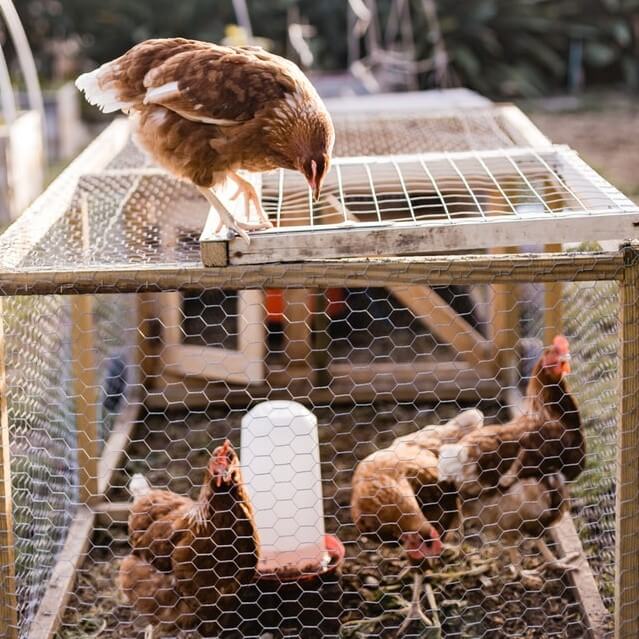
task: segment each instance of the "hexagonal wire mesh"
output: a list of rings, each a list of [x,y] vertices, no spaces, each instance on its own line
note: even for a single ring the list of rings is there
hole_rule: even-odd
[[[123,153],[96,158],[91,149],[42,201],[2,238],[6,389],[15,526],[0,525],[2,570],[10,579],[2,600],[8,636],[49,637],[61,616],[58,636],[132,637],[151,622],[157,635],[184,632],[239,637],[396,636],[424,575],[427,635],[451,637],[538,636],[582,637],[589,630],[610,633],[616,600],[627,602],[617,619],[632,619],[634,575],[620,568],[633,542],[615,535],[617,524],[630,532],[637,494],[630,474],[615,488],[614,460],[633,457],[631,437],[613,447],[623,417],[631,420],[634,397],[625,374],[623,394],[617,389],[617,356],[637,348],[630,319],[635,298],[618,299],[618,282],[628,273],[620,256],[429,258],[288,266],[232,267],[223,272],[202,269],[194,236],[201,224],[201,204],[187,187],[160,176],[130,173],[144,161],[124,139],[112,140]],[[541,539],[558,555],[579,552],[577,577],[552,559]],[[268,415],[246,416],[252,406],[291,399],[311,412],[275,404]],[[567,365],[561,331],[568,337],[573,358],[568,391],[559,380]],[[235,456],[223,443],[227,437],[244,464],[244,480],[233,472]],[[620,341],[619,309],[625,312],[625,341]],[[458,196],[463,204],[478,195],[470,190]],[[417,620],[401,635],[419,634]],[[538,283],[569,281],[560,292],[557,286]],[[86,293],[65,298],[52,293]]]
[[[511,425],[517,394],[543,373],[532,371],[553,328],[547,321],[509,323],[533,303],[542,314],[546,307],[534,285],[520,284],[517,291],[476,283],[431,287],[398,283],[388,287],[312,289],[265,289],[248,301],[219,289],[91,297],[91,344],[95,365],[87,372],[70,342],[87,337],[70,323],[77,297],[7,297],[4,309],[16,546],[17,594],[21,636],[38,636],[34,618],[80,500],[77,393],[72,377],[79,372],[95,386],[88,406],[97,419],[95,462],[111,432],[106,425],[136,408],[125,452],[105,471],[109,477],[88,544],[77,565],[75,584],[58,632],[61,638],[97,632],[106,637],[133,637],[149,622],[181,615],[183,624],[214,635],[220,630],[192,619],[173,597],[202,571],[207,587],[215,583],[212,573],[197,562],[214,551],[203,547],[183,562],[196,570],[183,572],[174,538],[168,550],[155,546],[169,534],[159,528],[144,540],[135,538],[125,519],[138,473],[155,489],[174,491],[155,495],[169,504],[164,511],[138,495],[135,508],[165,519],[179,540],[189,528],[179,510],[189,510],[206,482],[212,452],[226,439],[257,465],[266,454],[274,465],[266,474],[253,470],[248,493],[261,522],[264,499],[277,492],[282,519],[271,525],[298,551],[307,515],[309,490],[297,489],[318,452],[321,482],[310,495],[323,517],[317,535],[334,534],[345,546],[347,556],[336,574],[290,583],[248,579],[236,564],[241,553],[259,553],[249,534],[215,512],[207,514],[214,526],[230,528],[245,545],[226,540],[226,560],[245,583],[223,622],[228,636],[395,636],[411,597],[412,571],[424,574],[438,609],[426,611],[448,637],[539,636],[584,637],[588,620],[562,569],[547,564],[533,540],[544,539],[557,555],[568,552],[570,528],[577,529],[589,568],[607,609],[603,627],[610,630],[614,601],[614,441],[617,425],[616,363],[618,344],[616,283],[583,281],[565,285],[562,300],[564,328],[573,358],[569,386],[579,409],[587,452],[582,459],[578,441],[566,440],[573,417],[547,381],[545,407],[529,405],[525,432],[542,431],[555,418],[562,427],[548,435],[544,457],[530,464],[507,492],[495,490],[494,470],[508,467],[489,460],[477,479],[437,481],[440,446],[456,440],[443,425],[470,408],[481,408],[492,438]],[[247,409],[264,400],[292,399],[307,406],[317,421],[318,448],[312,437],[288,437],[256,452],[247,447]],[[240,343],[256,345],[263,349],[264,381],[242,382],[235,377],[244,372],[234,358]],[[432,526],[446,543],[440,559],[427,559],[414,552],[412,533],[433,537]],[[240,340],[242,303],[265,316],[266,332],[244,325],[251,337]],[[128,592],[123,585],[123,567],[145,559],[154,554],[152,574],[132,572]],[[466,496],[463,542],[454,536],[455,493]],[[491,309],[501,308],[501,351],[490,351]],[[133,362],[142,363],[149,391],[142,403],[136,393]],[[476,340],[473,353],[446,337],[454,323],[466,322],[466,331],[455,335],[454,340]],[[137,346],[136,304],[146,320],[143,360]],[[283,484],[268,484],[268,476],[290,470]],[[503,444],[496,454],[510,461],[518,455]],[[439,300],[428,314],[419,311],[421,302]],[[472,447],[466,467],[483,462]],[[211,619],[210,608],[197,606],[203,622]],[[561,475],[547,469],[551,457],[559,462]],[[166,553],[173,558],[171,567],[158,564]],[[290,452],[301,445],[299,468]],[[474,491],[477,481],[486,483],[479,495]]]

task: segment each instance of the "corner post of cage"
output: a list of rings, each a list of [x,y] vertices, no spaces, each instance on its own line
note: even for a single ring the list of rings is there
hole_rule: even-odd
[[[615,639],[636,639],[639,635],[639,243],[635,241],[623,245],[624,271],[620,286],[620,348],[619,365],[620,375],[619,424],[617,434],[616,530],[615,621]]]
[[[98,491],[98,389],[95,350],[94,300],[92,295],[73,295],[71,302],[71,330],[73,373],[73,388],[75,403],[80,493],[81,502],[90,503],[99,498]]]
[[[4,327],[4,300],[0,296],[0,585],[0,627],[4,627],[6,639],[18,639],[18,630],[16,586],[15,548],[10,458],[8,406],[6,368],[6,357]]]

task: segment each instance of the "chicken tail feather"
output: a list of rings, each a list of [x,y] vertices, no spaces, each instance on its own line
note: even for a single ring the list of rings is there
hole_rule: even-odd
[[[116,62],[110,62],[103,65],[91,72],[85,73],[79,76],[76,80],[75,85],[80,91],[84,93],[88,102],[98,107],[102,112],[109,113],[129,109],[132,105],[120,99],[117,88],[115,85],[115,73],[118,69],[113,66]]]
[[[139,473],[133,475],[129,484],[129,490],[134,499],[137,499],[144,496],[150,492],[151,488],[148,482],[144,476]]]

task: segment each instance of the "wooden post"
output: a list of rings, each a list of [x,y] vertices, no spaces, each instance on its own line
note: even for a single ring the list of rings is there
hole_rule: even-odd
[[[292,288],[283,289],[284,307],[284,350],[287,363],[296,368],[310,368],[311,338],[311,327],[312,317],[309,307],[311,293],[308,289]]]
[[[156,344],[158,337],[155,333],[155,325],[159,322],[156,302],[158,295],[154,293],[141,293],[137,296],[137,321],[138,329],[137,352],[137,362],[139,373],[139,380],[142,387],[145,391],[152,388],[157,374],[157,364],[159,356],[156,350]],[[169,300],[168,296],[160,295],[159,300]]]
[[[625,276],[620,285],[620,394],[619,424],[617,434],[616,528],[615,639],[636,639],[639,635],[639,246],[633,243],[624,247]]]
[[[554,282],[546,282],[544,293],[545,302],[544,315],[544,345],[551,344],[554,337],[562,332],[563,321],[562,314],[563,310],[562,305],[563,286],[561,282],[558,281]],[[560,253],[562,250],[562,244],[547,244],[544,248],[544,252],[549,253]]]
[[[93,315],[93,297],[88,295],[73,296],[71,304],[72,336],[72,351],[76,421],[78,448],[78,458],[81,501],[89,503],[98,499],[98,444],[97,427],[98,413],[97,409],[98,395],[96,375],[95,348],[94,338],[95,334]]]
[[[9,433],[4,332],[3,301],[0,296],[0,630],[4,631],[3,637],[7,639],[18,639],[16,588],[15,561],[15,545],[13,529],[13,506],[11,484]]]
[[[329,306],[327,293],[327,289],[318,289],[315,294],[315,300],[313,321],[315,337],[313,345],[313,370],[316,376],[316,384],[319,386],[328,385],[330,381],[329,365],[330,361],[330,356],[328,350],[330,342],[330,337],[328,332],[330,323],[330,319],[328,315]]]

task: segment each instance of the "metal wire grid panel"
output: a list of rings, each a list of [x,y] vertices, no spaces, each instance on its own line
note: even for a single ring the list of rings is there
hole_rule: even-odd
[[[522,514],[530,503],[540,503],[543,515],[552,513],[557,490],[533,468],[531,476],[514,484],[531,491],[525,499],[503,502],[495,490],[483,492],[465,518],[466,538],[459,546],[451,536],[440,559],[411,568],[425,577],[434,596],[421,601],[435,632],[444,637],[555,636],[583,637],[592,623],[601,637],[612,633],[614,578],[622,570],[614,555],[620,490],[633,517],[631,478],[615,483],[615,458],[633,451],[613,446],[628,397],[619,397],[617,357],[637,339],[619,328],[620,301],[616,283],[591,280],[619,276],[621,263],[598,272],[596,256],[573,274],[560,299],[542,301],[533,282],[561,277],[560,258],[547,258],[544,266],[529,265],[528,280],[513,270],[511,284],[505,284],[504,269],[495,258],[495,287],[471,282],[491,282],[490,259],[481,270],[467,267],[465,277],[443,286],[441,267],[434,292],[416,274],[408,285],[405,270],[382,287],[378,273],[368,271],[377,287],[352,288],[347,279],[331,290],[269,289],[248,301],[195,280],[180,293],[83,297],[8,297],[4,302],[17,566],[19,634],[38,638],[45,615],[36,616],[48,575],[70,526],[88,501],[93,524],[87,543],[63,563],[76,566],[71,596],[62,614],[59,638],[99,632],[106,637],[134,637],[163,611],[169,621],[179,601],[154,585],[140,598],[123,584],[122,567],[134,541],[125,519],[131,506],[131,480],[139,472],[153,486],[197,499],[214,450],[228,437],[241,456],[252,505],[261,519],[265,493],[280,495],[276,511],[295,504],[287,541],[301,532],[309,495],[298,476],[317,460],[319,492],[310,491],[322,524],[316,535],[333,534],[345,545],[346,557],[338,572],[322,579],[283,584],[253,577],[243,585],[223,622],[228,637],[395,636],[413,587],[404,519],[389,511],[390,530],[380,521],[372,529],[354,516],[352,498],[358,470],[377,460],[384,487],[393,495],[395,479],[385,471],[405,472],[425,512],[455,486],[449,485],[436,500],[428,491],[433,458],[425,460],[396,447],[427,437],[436,464],[439,427],[471,407],[480,407],[489,423],[506,424],[550,336],[559,331],[558,316],[570,341],[573,369],[569,382],[581,416],[586,439],[585,468],[567,485],[562,525],[548,523],[532,534],[516,517],[536,522],[540,514]],[[90,299],[95,363],[86,381],[98,391],[86,405],[95,414],[103,410],[113,353],[111,336],[122,335],[115,349],[124,360],[141,364],[145,377],[145,408],[131,420],[123,454],[112,456],[106,431],[96,428],[94,458],[78,462],[76,371],[88,372],[69,342],[87,332],[89,323],[73,333],[71,309],[82,299]],[[287,397],[305,405],[319,422],[309,438],[284,439],[267,454],[274,464],[269,474],[251,473],[245,416],[257,402]],[[531,540],[541,534],[557,555],[574,550],[573,530],[581,557],[573,589],[562,572],[547,567]],[[245,345],[260,343],[264,368],[263,381],[228,381],[237,371],[233,353],[242,348],[241,331],[250,333]],[[112,461],[107,484],[80,497],[87,484],[77,466],[91,462],[99,467],[103,449]],[[200,365],[185,376],[173,354],[176,347],[197,348]],[[431,521],[443,535],[455,508],[449,501]],[[545,320],[520,325],[516,320],[532,304]],[[376,516],[396,503],[375,490]],[[265,331],[243,323],[243,315],[257,310]],[[188,618],[204,635],[209,611]],[[259,530],[265,541],[282,528],[280,520]],[[289,483],[268,483],[285,468],[294,471]],[[222,346],[226,351],[211,367],[209,354]],[[139,332],[147,338],[137,346],[125,337]],[[175,636],[177,629],[156,628],[156,636]],[[249,544],[234,552],[257,555],[259,549]],[[136,306],[141,307],[139,330],[131,319]],[[630,606],[632,591],[617,590]],[[121,311],[103,315],[117,301]],[[172,568],[157,573],[171,580]],[[337,283],[326,266],[325,277]],[[237,566],[237,555],[226,559]]]
[[[319,203],[314,203],[301,176],[283,171],[264,175],[261,186],[263,203],[276,229],[256,234],[248,248],[241,239],[230,242],[230,263],[259,263],[313,258],[377,255],[489,248],[497,238],[504,245],[633,237],[638,208],[582,162],[573,152],[563,147],[524,148],[506,145],[505,135],[494,121],[486,147],[503,143],[501,150],[451,151],[482,138],[470,115],[457,118],[471,128],[464,144],[448,137],[444,153],[336,158]],[[114,124],[31,209],[0,240],[4,268],[69,268],[81,265],[101,270],[115,265],[199,263],[197,240],[209,213],[204,199],[189,185],[175,180],[151,165],[129,140],[126,122]],[[344,153],[361,149],[347,137],[360,126],[376,126],[376,120],[354,116],[343,123]],[[380,144],[361,151],[386,150],[391,134],[368,138]]]

